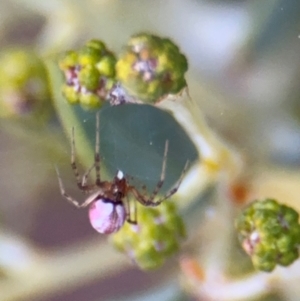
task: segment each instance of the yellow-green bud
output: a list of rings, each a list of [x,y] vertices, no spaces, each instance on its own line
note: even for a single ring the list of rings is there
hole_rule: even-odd
[[[86,88],[87,90],[92,91],[96,90],[99,84],[100,74],[98,70],[94,67],[90,65],[87,65],[81,69],[78,74],[79,81],[80,85]]]
[[[125,49],[119,59],[116,66],[117,78],[125,89],[127,89],[129,94],[147,102],[155,102],[160,98],[168,94],[176,94],[187,85],[184,76],[188,68],[187,58],[181,53],[179,49],[171,40],[153,35],[144,33],[133,36],[129,41]]]
[[[66,53],[64,57],[60,60],[59,65],[65,76],[66,81],[65,85],[69,86],[70,89],[63,88],[63,93],[65,97],[70,104],[81,104],[86,109],[90,109],[92,110],[100,107],[107,99],[109,94],[115,83],[115,66],[116,60],[112,52],[108,50],[103,42],[98,40],[92,40],[87,42],[81,50],[77,51],[70,51]],[[73,88],[73,93],[69,90]]]
[[[62,88],[62,92],[65,98],[67,98],[70,104],[78,104],[79,102],[79,93],[72,87],[65,84],[64,84]]]
[[[88,110],[89,109],[95,109],[100,108],[103,104],[104,103],[102,100],[101,101],[97,95],[90,93],[85,93],[87,94],[82,94],[80,97],[80,102],[83,108]]]
[[[165,260],[179,250],[181,242],[185,236],[185,227],[183,221],[178,214],[176,207],[172,201],[166,201],[156,207],[151,208],[137,204],[137,225],[126,223],[120,231],[113,235],[112,239],[114,244],[120,251],[125,253],[142,269],[152,269],[157,268],[162,265]]]
[[[239,238],[244,249],[252,259],[253,264],[257,269],[268,272],[272,271],[277,264],[285,266],[289,265],[298,258],[299,254],[298,250],[300,242],[300,225],[298,220],[299,214],[293,208],[280,204],[275,200],[271,199],[267,199],[262,201],[256,201],[250,204],[237,218],[235,224],[237,230],[239,234]]]
[[[115,68],[116,60],[114,56],[105,56],[100,62],[96,64],[96,67],[100,73],[101,74],[104,76],[109,77],[114,77],[115,75]]]

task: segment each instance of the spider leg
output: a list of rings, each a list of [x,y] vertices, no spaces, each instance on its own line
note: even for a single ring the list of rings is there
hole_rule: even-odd
[[[81,207],[79,203],[73,198],[69,195],[67,194],[64,188],[62,180],[60,176],[58,168],[55,166],[56,171],[58,179],[61,195],[67,199],[67,201],[74,205],[75,207],[79,208]]]
[[[134,213],[133,219],[131,215],[130,201],[129,201],[127,197],[126,200],[125,204],[126,208],[125,206],[126,214],[126,221],[131,224],[136,225],[137,223],[137,207],[135,202],[133,202],[134,210],[133,215]]]
[[[77,208],[84,208],[88,206],[93,200],[92,198],[88,198],[84,203],[80,204],[79,204],[77,200],[72,197],[68,194],[66,192],[60,175],[57,166],[55,166],[56,171],[58,179],[61,195],[67,199],[67,201],[74,205]],[[93,192],[94,189],[91,188],[87,186],[84,186],[82,191],[86,193],[90,193]],[[91,167],[90,169],[92,169]]]
[[[133,187],[130,187],[131,190],[136,199],[142,204],[146,206],[156,206],[160,204],[162,202],[160,202],[156,205],[154,205],[158,202],[153,202],[153,200],[156,196],[163,185],[165,178],[166,167],[168,148],[169,144],[168,140],[166,140],[163,159],[162,166],[162,168],[160,178],[150,197],[147,199],[145,199],[145,197]]]
[[[99,110],[96,115],[96,132],[95,149],[95,155],[94,164],[96,172],[96,185],[99,186],[100,186],[101,181],[100,178],[100,153],[99,155],[100,149],[100,142],[99,135],[100,131],[99,120]]]
[[[173,188],[170,189],[164,196],[159,199],[155,201],[154,200],[155,196],[151,198],[151,197],[147,199],[136,189],[132,186],[129,187],[129,188],[131,192],[134,196],[138,202],[145,206],[149,206],[154,207],[159,205],[164,201],[169,198],[177,192],[180,186],[184,176],[187,170],[189,165],[189,161],[187,161],[179,179]]]
[[[134,204],[134,220],[137,225],[137,219],[138,221],[137,214],[137,206],[136,202],[132,203]]]
[[[95,187],[93,186],[95,185],[87,185],[87,180],[89,175],[95,166],[96,165],[95,161],[93,164],[84,174],[81,178],[77,168],[76,159],[75,140],[75,134],[74,136],[75,131],[74,127],[72,127],[72,131],[71,154],[71,166],[76,179],[76,182],[79,189],[84,193],[89,193],[93,191]]]
[[[82,179],[81,183],[82,187],[86,187],[87,180],[89,175],[95,166],[95,163],[93,163],[91,167],[86,171],[82,178]]]
[[[72,139],[71,146],[71,166],[76,179],[77,185],[80,190],[84,190],[85,186],[83,184],[82,186],[83,178],[81,181],[80,175],[77,168],[76,161],[75,156],[76,158],[75,150],[75,146],[74,127],[72,127],[72,136],[71,141]]]
[[[167,157],[169,143],[168,140],[166,140],[165,145],[163,160],[162,164],[162,168],[160,178],[158,182],[149,199],[149,200],[153,200],[158,193],[161,188],[163,185],[165,178],[166,167]]]
[[[100,163],[99,144],[100,144],[99,139],[99,112],[97,112],[96,119],[96,133],[95,152],[95,156],[93,165],[89,168],[83,176],[81,182],[81,187],[86,187],[86,183],[89,175],[93,169],[94,167],[96,171],[96,184],[99,188],[101,183],[100,178]],[[88,192],[86,189],[84,192]]]
[[[159,204],[165,200],[169,198],[177,192],[180,186],[185,175],[189,165],[189,161],[187,161],[181,174],[179,179],[173,187],[158,201],[159,203]]]

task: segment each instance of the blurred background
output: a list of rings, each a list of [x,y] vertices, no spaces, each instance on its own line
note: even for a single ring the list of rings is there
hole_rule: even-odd
[[[299,98],[300,2],[295,0],[209,0],[151,0],[89,0],[85,1],[69,0],[38,1],[34,0],[0,0],[0,45],[2,54],[10,48],[33,49],[50,64],[51,96],[60,98],[61,73],[52,66],[60,54],[69,49],[76,49],[89,39],[96,38],[105,41],[109,48],[118,53],[131,35],[145,31],[172,39],[187,57],[189,62],[187,78],[190,96],[198,103],[212,129],[226,141],[241,152],[249,165],[248,173],[256,173],[262,187],[283,197],[287,197],[286,191],[298,195],[300,156],[300,103]],[[70,146],[68,138],[71,126],[75,126],[75,135],[82,144],[86,136],[90,143],[86,150],[87,157],[79,159],[83,171],[93,160],[93,152],[95,115],[78,108],[64,109],[55,105],[47,124],[20,121],[19,118],[3,116],[0,121],[0,301],[29,300],[43,301],[160,300],[204,300],[190,292],[182,283],[182,275],[175,257],[156,271],[147,272],[141,271],[120,254],[107,242],[107,238],[98,234],[90,227],[86,211],[76,210],[61,197],[54,166],[58,165],[67,191],[81,201],[82,196],[76,187],[70,164]],[[155,186],[160,169],[165,139],[171,139],[165,190],[176,181],[187,159],[194,162],[198,158],[192,143],[171,116],[153,107],[133,106],[105,107],[101,110],[101,149],[104,177],[112,177],[117,169],[122,169],[150,188]],[[280,294],[272,295],[271,300],[299,300],[300,292],[295,289],[291,295]],[[75,111],[76,123],[60,124],[68,110]],[[210,197],[200,195],[199,200],[199,212],[210,206]],[[280,182],[283,188],[277,194],[273,187],[278,188]],[[268,300],[263,296],[258,300]],[[194,249],[190,244],[186,248]]]

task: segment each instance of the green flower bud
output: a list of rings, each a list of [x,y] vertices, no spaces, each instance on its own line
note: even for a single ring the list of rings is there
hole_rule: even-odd
[[[44,122],[52,112],[52,107],[50,97],[47,74],[43,61],[33,52],[28,50],[14,49],[7,49],[0,54],[0,117],[28,119],[27,118],[38,120]]]
[[[294,262],[294,261],[298,259],[299,255],[299,253],[298,249],[294,249],[293,251],[287,253],[283,253],[283,255],[278,259],[278,263],[283,266],[288,266]]]
[[[276,267],[276,263],[272,257],[265,257],[255,256],[255,254],[252,258],[252,262],[256,269],[267,272],[271,272]]]
[[[65,56],[60,60],[59,65],[60,69],[65,71],[69,69],[69,68],[73,68],[77,66],[78,64],[78,54],[74,51],[70,51],[66,52]]]
[[[181,54],[179,49],[171,40],[148,34],[139,34],[131,37],[124,51],[120,57],[116,66],[117,78],[128,92],[135,97],[150,102],[155,102],[160,98],[168,94],[176,94],[187,85],[184,76],[188,68],[188,64],[185,56]]]
[[[289,250],[294,248],[294,241],[293,237],[286,236],[282,236],[277,240],[277,244],[276,245],[278,249],[281,253],[287,252]]]
[[[101,57],[101,52],[98,51],[98,49],[96,49],[88,47],[84,47],[83,50],[80,51],[79,56],[79,65],[83,66],[81,67],[90,66],[94,66],[100,61]]]
[[[164,260],[163,256],[160,255],[156,250],[152,243],[148,242],[141,242],[138,247],[133,254],[134,254],[132,260],[142,269],[147,270],[154,269],[159,267],[163,264]]]
[[[283,206],[282,209],[282,213],[284,216],[284,220],[288,223],[294,223],[298,221],[299,217],[299,213],[292,209],[286,206]]]
[[[103,42],[98,40],[91,40],[80,50],[76,52],[72,51],[67,52],[64,57],[60,60],[59,64],[60,68],[64,73],[66,79],[66,83],[65,85],[70,87],[70,89],[63,88],[63,94],[70,104],[75,104],[79,103],[86,109],[94,109],[99,108],[108,97],[109,94],[115,83],[115,66],[116,60],[114,55],[108,50]],[[69,90],[73,89],[73,93]]]
[[[87,65],[81,69],[78,74],[79,81],[80,85],[85,87],[87,90],[91,91],[96,90],[99,84],[100,73],[99,72],[96,68],[90,65]]]
[[[103,58],[100,62],[96,64],[96,67],[100,73],[101,74],[107,77],[114,77],[115,75],[115,68],[116,60],[114,56],[111,56],[107,55],[107,56]]]
[[[94,94],[90,93],[86,93],[88,94],[84,94],[80,95],[80,102],[83,108],[88,110],[89,109],[95,109],[100,108],[103,104],[104,102],[100,100],[98,96]]]
[[[74,104],[78,104],[79,102],[79,96],[80,96],[78,92],[72,87],[65,84],[62,88],[62,92],[64,96],[64,97],[68,99],[69,103]]]
[[[277,264],[284,266],[289,265],[298,258],[299,254],[298,249],[300,241],[300,225],[298,220],[299,214],[293,209],[285,205],[280,204],[275,200],[271,199],[267,199],[263,201],[256,201],[249,205],[237,218],[235,224],[237,230],[239,234],[239,238],[245,251],[250,255],[254,266],[258,269],[264,271],[269,272],[273,270]]]
[[[108,51],[105,44],[103,44],[105,43],[99,40],[93,39],[91,40],[86,43],[86,47],[90,49],[96,49],[98,54],[99,52],[102,56],[108,52]]]
[[[136,203],[138,215],[137,218],[137,225],[126,223],[121,230],[112,236],[113,242],[117,249],[126,254],[142,269],[148,270],[156,268],[162,265],[165,260],[179,250],[180,244],[185,236],[185,229],[184,224],[177,212],[176,207],[172,201],[165,201],[157,207],[149,208]]]

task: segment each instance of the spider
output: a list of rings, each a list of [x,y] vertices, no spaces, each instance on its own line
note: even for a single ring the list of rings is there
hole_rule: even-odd
[[[132,185],[128,181],[121,170],[118,170],[112,181],[102,181],[100,177],[99,128],[99,113],[96,114],[96,136],[94,162],[92,166],[87,170],[81,178],[77,168],[75,157],[75,149],[74,126],[72,129],[71,154],[71,166],[76,179],[78,188],[84,193],[90,195],[81,204],[66,192],[57,167],[56,168],[61,195],[69,202],[78,208],[84,208],[89,207],[89,219],[92,226],[97,232],[104,234],[110,234],[118,231],[126,221],[132,224],[137,224],[137,216],[136,203],[134,207],[134,218],[131,217],[130,206],[127,195],[132,194],[136,200],[143,205],[153,207],[160,205],[163,201],[169,198],[176,193],[181,183],[188,166],[187,162],[179,179],[175,186],[163,196],[156,200],[156,197],[164,183],[166,166],[166,162],[168,150],[168,142],[166,140],[160,178],[155,188],[150,196],[146,196],[140,192]],[[87,184],[87,180],[90,174],[95,168],[96,178],[95,184],[91,185]]]

